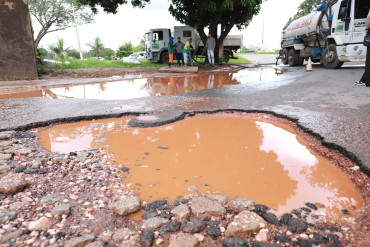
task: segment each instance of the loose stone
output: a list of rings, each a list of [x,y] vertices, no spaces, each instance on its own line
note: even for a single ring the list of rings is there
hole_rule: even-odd
[[[220,194],[215,194],[213,195],[208,195],[207,197],[213,200],[215,200],[221,204],[227,204],[229,200],[229,196],[228,195]]]
[[[267,242],[262,242],[254,241],[256,242],[252,242],[252,247],[282,247],[282,245],[277,244],[265,243]]]
[[[51,194],[47,195],[43,197],[42,197],[40,202],[44,204],[51,204],[57,202],[64,201],[62,200],[67,199],[63,196],[62,196],[55,194]]]
[[[90,243],[95,239],[94,235],[84,235],[84,236],[73,238],[65,242],[64,247],[80,247],[85,246]]]
[[[280,220],[280,223],[284,225],[288,225],[291,218],[293,217],[292,214],[288,213],[287,213],[283,215]]]
[[[154,232],[152,231],[145,231],[141,234],[140,239],[140,246],[143,247],[151,247],[153,245],[154,239]]]
[[[122,216],[125,216],[132,213],[136,212],[140,210],[140,204],[141,206],[140,199],[137,197],[130,197],[126,198],[120,199],[119,200],[109,205],[109,209],[110,209],[115,213]]]
[[[212,237],[212,239],[216,240],[220,235],[221,237],[221,232],[219,228],[214,226],[212,226],[206,229],[206,233]]]
[[[8,241],[12,239],[17,239],[22,236],[23,232],[24,231],[20,229],[15,231],[14,231],[6,234],[1,237],[1,240],[4,241]]]
[[[174,208],[171,212],[175,217],[177,220],[181,222],[186,220],[189,219],[191,213],[189,207],[187,205],[183,204]]]
[[[240,213],[236,216],[235,215],[234,221],[230,223],[227,227],[225,234],[227,236],[242,236],[246,234],[246,233],[253,232],[257,231],[264,227],[265,227],[265,221],[258,215],[256,213],[245,210]]]
[[[277,241],[283,243],[290,243],[292,242],[290,238],[284,235],[277,235],[273,238]]]
[[[105,246],[103,242],[101,241],[95,241],[97,242],[88,243],[90,244],[86,245],[86,247],[104,247]]]
[[[71,209],[71,205],[69,204],[59,204],[57,205],[52,209],[51,214],[55,216],[58,215],[67,215],[69,214]]]
[[[218,216],[223,214],[226,213],[226,209],[218,202],[210,199],[209,198],[199,197],[194,197],[196,198],[192,198],[191,211],[192,209],[193,214],[201,218],[203,218],[211,216]]]
[[[200,219],[194,216],[192,216],[184,225],[182,230],[189,233],[198,233],[202,231],[205,227],[206,226],[204,222]]]
[[[0,174],[3,174],[11,170],[11,167],[6,165],[1,165],[0,168]]]
[[[157,212],[159,211],[154,210],[150,210],[152,211],[149,211],[143,214],[142,217],[142,218],[147,219],[155,217],[161,215]]]
[[[113,241],[118,242],[123,240],[127,240],[131,237],[133,237],[137,235],[137,232],[128,228],[122,228],[117,230],[116,230],[113,235],[112,238]]]
[[[0,153],[0,160],[4,160],[7,161],[12,159],[12,155],[10,154],[8,154]]]
[[[158,201],[154,201],[143,206],[143,210],[148,211],[155,210],[162,206],[167,204],[167,200],[156,200]]]
[[[237,237],[230,236],[228,237],[227,237],[223,240],[222,245],[224,247],[248,247],[247,243],[243,240]]]
[[[26,188],[29,184],[29,182],[25,180],[24,176],[19,174],[9,174],[4,177],[0,179],[0,193],[5,194],[14,194],[21,191]]]
[[[169,247],[195,247],[199,245],[199,242],[197,238],[192,235],[184,233],[177,233],[179,234],[174,234],[170,236],[170,242]]]
[[[270,223],[275,225],[280,226],[280,222],[276,215],[272,213],[268,212],[267,212],[263,214],[262,217],[264,220]]]
[[[267,229],[261,229],[257,235],[256,235],[255,239],[258,241],[263,242],[267,242],[268,240],[268,234],[269,230]]]
[[[52,225],[52,222],[47,217],[43,217],[35,221],[29,223],[28,228],[28,230],[33,231],[45,231],[49,229]]]
[[[169,223],[169,220],[163,218],[156,217],[145,220],[141,228],[144,231],[152,230],[155,230],[159,228],[164,225]]]
[[[160,227],[159,233],[162,235],[163,235],[168,232],[176,232],[180,230],[181,224],[182,223],[176,222],[171,222],[167,224]]]
[[[308,226],[306,221],[302,220],[303,219],[291,218],[289,222],[288,227],[289,231],[293,232],[294,233],[298,233],[298,234],[302,233],[306,231]]]
[[[103,232],[99,235],[98,240],[105,242],[109,242],[111,239],[113,235],[113,232],[111,231],[105,231]]]
[[[240,209],[252,209],[255,204],[256,203],[252,200],[244,198],[234,198],[232,201],[233,205],[239,208]]]

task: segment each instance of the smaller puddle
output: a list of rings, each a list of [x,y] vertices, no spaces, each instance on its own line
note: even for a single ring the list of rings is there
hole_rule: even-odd
[[[270,123],[246,117],[234,116],[203,116],[190,118],[168,125],[145,129],[129,128],[127,124],[130,118],[106,119],[93,122],[89,121],[59,125],[40,131],[39,142],[45,149],[55,152],[66,152],[82,150],[97,145],[112,153],[116,162],[130,169],[130,173],[123,173],[122,177],[124,184],[131,184],[143,200],[150,201],[167,198],[171,201],[182,195],[189,194],[189,188],[196,189],[202,193],[220,193],[227,194],[231,197],[245,197],[267,205],[281,213],[304,206],[305,202],[319,202],[327,207],[321,211],[338,218],[340,209],[348,209],[354,214],[363,204],[361,196],[347,176],[327,159],[317,155],[301,138],[297,137],[293,129],[283,125]]]
[[[269,67],[263,68],[241,70],[235,73],[221,72],[223,73],[203,73],[188,75],[179,75],[143,78],[129,80],[100,83],[96,83],[81,85],[74,85],[58,87],[59,86],[49,87],[43,85],[38,88],[34,86],[30,85],[26,87],[21,86],[17,87],[0,88],[0,99],[20,98],[41,97],[46,97],[54,99],[73,99],[71,98],[84,99],[113,100],[123,100],[151,96],[157,96],[181,94],[200,90],[216,88],[232,85],[244,84],[252,82],[271,81],[276,79],[276,69]]]

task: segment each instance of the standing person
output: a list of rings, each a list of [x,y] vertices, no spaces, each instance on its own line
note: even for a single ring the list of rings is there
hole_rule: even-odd
[[[368,87],[370,87],[370,46],[367,46],[367,52],[365,66],[365,71],[360,81],[359,82],[355,82],[356,85],[365,85]],[[370,9],[366,20],[366,24],[367,36],[370,35]]]
[[[169,66],[171,66],[173,64],[174,60],[175,48],[173,42],[174,38],[172,37],[170,37],[168,47],[169,62]]]
[[[185,64],[186,65],[188,66],[191,62],[191,56],[190,51],[191,53],[191,46],[192,40],[191,38],[185,43],[183,51]]]
[[[207,42],[206,43],[208,59],[210,66],[214,66],[214,52],[216,44],[216,42],[214,38],[213,38],[211,34],[208,34]]]
[[[184,43],[182,42],[180,37],[178,37],[177,40],[178,40],[175,44],[176,54],[177,64],[180,65],[180,61],[182,62],[181,64],[184,65],[184,54],[183,56]]]

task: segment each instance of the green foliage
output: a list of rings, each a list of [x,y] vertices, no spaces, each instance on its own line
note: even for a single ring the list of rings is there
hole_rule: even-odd
[[[97,11],[97,6],[101,6],[105,12],[117,14],[117,8],[120,6],[118,5],[127,4],[129,0],[77,0],[77,2],[81,5],[89,5],[95,14]],[[150,3],[150,0],[131,0],[131,2],[132,6],[137,7],[143,8],[148,3]]]
[[[68,50],[67,53],[68,57],[78,59],[80,59],[80,52],[75,49],[70,49],[72,50]]]
[[[65,43],[64,39],[58,38],[58,42],[57,43],[50,46],[49,49],[53,52],[55,56],[60,58],[63,59],[67,58],[68,56],[67,52],[71,49],[69,47],[65,47]]]
[[[145,45],[139,45],[134,47],[133,48],[133,53],[140,52],[146,51],[145,50]]]
[[[111,57],[115,55],[114,49],[113,51],[111,48],[103,48],[103,50],[102,50],[100,55],[102,55],[100,56],[107,60],[111,60],[113,58]]]
[[[50,55],[46,49],[42,48],[37,48],[36,50],[36,54],[37,64],[39,65],[43,64],[43,59],[46,59],[50,57]]]
[[[317,5],[318,5],[324,0],[305,0],[299,5],[297,13],[292,17],[290,17],[286,25],[286,26],[288,25],[295,20],[308,14],[315,10]]]
[[[88,46],[91,48],[90,52],[93,56],[97,56],[95,57],[100,58],[101,53],[104,48],[104,44],[103,44],[101,39],[99,38],[101,37],[96,37],[93,42],[89,43],[87,43],[87,47]]]
[[[75,0],[29,0],[28,2],[30,14],[37,20],[41,26],[41,28],[35,40],[36,48],[38,45],[42,38],[48,33],[57,31],[65,29],[73,25],[78,24],[85,24],[93,22],[93,13],[88,9],[82,7],[77,6]]]
[[[118,49],[116,53],[117,56],[121,58],[126,57],[132,54],[133,52],[133,46],[131,42],[128,42],[124,43],[125,44],[119,46]]]

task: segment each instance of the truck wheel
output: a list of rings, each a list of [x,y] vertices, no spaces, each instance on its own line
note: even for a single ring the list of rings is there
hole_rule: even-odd
[[[281,60],[284,65],[288,65],[289,63],[288,59],[289,53],[289,49],[286,49],[286,48],[282,50],[281,53]]]
[[[323,53],[323,63],[326,69],[339,69],[343,64],[343,62],[339,61],[337,54],[336,47],[336,45],[334,44],[330,44],[332,45],[327,46]]]
[[[168,63],[169,61],[169,56],[167,51],[165,51],[161,53],[159,62],[162,63]]]
[[[290,49],[288,57],[288,60],[289,66],[293,67],[298,66],[299,66],[300,58],[299,53],[300,52],[293,49]]]
[[[230,59],[230,55],[228,51],[224,51],[223,54],[222,62],[224,63],[228,63]]]
[[[300,56],[300,50],[298,53],[299,55],[299,59],[298,66],[302,66],[304,63],[304,59],[305,61],[304,57]]]

